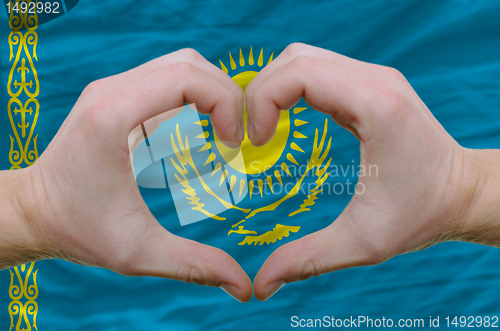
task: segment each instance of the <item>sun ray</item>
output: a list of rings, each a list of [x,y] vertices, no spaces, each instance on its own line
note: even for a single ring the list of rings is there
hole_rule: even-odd
[[[272,51],[272,53],[266,65],[267,65],[272,62],[273,58],[274,51],[273,53]]]
[[[241,48],[240,47],[239,63],[242,68],[245,64],[244,58],[242,52]]]
[[[197,152],[203,152],[201,151],[209,150],[211,148],[211,144],[212,143],[208,142]]]
[[[216,156],[215,153],[211,153],[204,164],[205,165],[215,160]]]
[[[267,176],[266,180],[268,185],[270,188],[272,193],[274,193],[272,185],[273,183],[272,184],[272,180],[271,176]]]
[[[295,107],[293,110],[294,114],[297,114],[301,112],[306,109],[308,108],[306,107]]]
[[[254,181],[250,181],[249,184],[249,194],[251,200],[252,196],[254,185]]]
[[[203,126],[203,127],[208,126],[209,123],[208,120],[204,119],[206,120],[203,120],[195,122],[193,123],[195,124]]]
[[[220,183],[219,186],[221,186],[228,174],[228,170],[224,170],[221,175]]]
[[[211,175],[209,176],[211,177],[221,169],[221,163],[217,163],[217,164],[214,169]]]
[[[292,155],[293,154],[288,153],[287,155],[287,159],[291,162],[295,163],[298,167],[299,165],[299,164]]]
[[[276,171],[275,169],[274,174],[276,178],[282,186],[283,186],[283,185],[280,173],[277,169]]]
[[[263,64],[263,48],[261,48],[261,50],[260,54],[258,58],[258,65],[260,68]]]
[[[283,162],[281,165],[281,167],[291,178],[292,176],[286,164]]]
[[[296,126],[301,126],[305,124],[308,124],[309,122],[297,119],[295,119],[294,124]]]
[[[239,197],[241,197],[241,195],[246,184],[246,181],[243,179],[241,179],[240,182],[239,193]]]
[[[226,73],[227,74],[228,74],[228,70],[221,60],[219,59],[221,66],[222,71]]]
[[[294,142],[292,142],[290,146],[293,150],[298,151],[304,153],[306,153]]]
[[[235,184],[237,179],[236,180],[236,176],[232,175],[234,176],[231,176],[231,178],[230,187],[228,192],[231,192]]]
[[[293,137],[296,138],[308,138],[308,137],[301,133],[297,131],[294,131],[293,133]]]
[[[252,47],[251,45],[250,54],[249,52],[249,57],[248,61],[249,65],[253,65],[254,63],[253,52]]]
[[[229,53],[230,59],[231,69],[234,70],[236,69],[236,64],[230,52]]]
[[[260,192],[261,197],[263,197],[263,180],[261,179],[258,180],[258,185]]]
[[[200,138],[204,139],[209,137],[209,133],[208,131],[204,131],[203,133],[195,137],[196,138]]]

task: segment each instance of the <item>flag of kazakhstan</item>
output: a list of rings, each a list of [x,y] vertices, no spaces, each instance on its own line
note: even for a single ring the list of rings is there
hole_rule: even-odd
[[[364,61],[395,67],[401,71],[444,127],[464,146],[474,148],[498,147],[500,88],[499,2],[494,0],[476,2],[463,0],[425,1],[418,0],[332,1],[139,1],[127,0],[80,1],[71,11],[38,26],[37,63],[40,91],[38,98],[40,109],[34,134],[40,155],[56,133],[87,83],[128,70],[152,59],[185,47],[194,48],[228,75],[244,90],[254,77],[291,42],[302,42],[327,49]],[[343,211],[357,187],[357,177],[371,174],[359,167],[359,141],[323,114],[301,101],[290,109],[282,109],[276,134],[266,146],[254,147],[246,137],[240,149],[231,149],[218,139],[208,116],[197,114],[195,104],[176,109],[173,117],[147,120],[140,128],[141,141],[133,153],[134,173],[142,195],[155,217],[171,233],[223,249],[236,259],[253,280],[264,260],[279,246],[326,227]],[[266,302],[239,303],[219,290],[164,279],[124,277],[107,270],[80,266],[59,260],[38,261],[33,269],[18,269],[21,274],[36,273],[37,294],[36,330],[292,330],[292,318],[357,317],[404,319],[455,316],[497,315],[500,302],[500,254],[494,249],[461,243],[445,243],[417,253],[400,256],[378,266],[344,270],[287,286]],[[35,329],[32,314],[17,326],[17,315],[9,314],[11,271],[0,271],[0,329],[11,330]],[[7,15],[0,15],[0,81],[7,83],[10,68],[8,36],[10,32]],[[6,111],[0,123],[0,165],[9,170],[10,126]],[[2,104],[7,105],[6,92],[2,89]]]

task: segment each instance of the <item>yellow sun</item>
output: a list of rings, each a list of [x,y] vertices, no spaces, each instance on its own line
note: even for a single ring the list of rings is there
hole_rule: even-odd
[[[240,149],[232,149],[227,147],[220,142],[214,132],[214,140],[219,151],[226,162],[233,168],[241,173],[250,174],[259,174],[267,170],[274,165],[278,161],[286,146],[290,130],[290,124],[289,111],[285,110],[281,112],[276,134],[266,145],[260,147],[256,147],[252,145],[246,134],[242,143]],[[245,71],[231,78],[241,87],[244,93],[246,88],[258,72],[254,71]],[[245,109],[243,117],[245,125],[245,132],[247,132],[247,114]],[[241,151],[244,162],[238,162],[236,156]]]
[[[282,110],[280,116],[275,136],[265,146],[257,147],[252,145],[246,134],[240,149],[231,149],[222,144],[212,130],[215,145],[225,162],[232,168],[242,173],[252,175],[258,175],[272,168],[281,157],[290,139],[291,126],[298,127],[308,123],[299,119],[290,119],[307,108],[295,107],[292,112],[288,110]],[[256,185],[259,189],[262,198],[264,185],[268,185],[273,193],[273,177],[279,184],[283,185],[281,175],[286,174],[292,176],[286,163],[282,162],[280,166],[283,172],[275,170],[271,175],[267,175],[265,179],[252,180],[248,182],[250,198]],[[242,88],[243,92],[259,71],[247,70],[232,76],[233,80]],[[237,181],[236,176],[228,176],[228,171],[224,170],[221,175],[220,185],[225,182],[227,177],[229,184],[229,192],[233,189]],[[217,157],[212,151],[205,164],[214,162],[212,176],[221,169],[221,163],[216,161]],[[263,47],[256,63],[257,70],[264,66],[263,55]],[[296,141],[307,137],[296,129],[291,136]],[[291,142],[289,146],[294,151],[305,153],[296,142]],[[246,63],[241,49],[240,48],[239,61],[240,67],[245,68]],[[286,157],[288,161],[298,166],[299,164],[291,153],[287,153]],[[237,69],[237,65],[230,52],[229,54],[231,71]],[[251,47],[248,58],[248,65],[252,67],[255,63]],[[240,197],[247,182],[241,178],[239,185]],[[212,150],[212,145],[208,141],[199,151]],[[206,131],[196,138],[207,139],[211,134]],[[229,76],[229,71],[220,59],[221,69]],[[208,125],[208,119],[195,123],[204,127]],[[244,114],[245,132],[247,115],[245,109]],[[271,54],[266,65],[272,61],[274,55]],[[237,156],[241,151],[243,162]]]

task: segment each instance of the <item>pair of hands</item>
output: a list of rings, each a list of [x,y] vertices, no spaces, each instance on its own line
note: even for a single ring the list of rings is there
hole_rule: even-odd
[[[157,222],[142,199],[133,175],[129,152],[128,136],[133,129],[150,118],[188,103],[195,103],[199,112],[208,114],[220,140],[241,143],[244,134],[243,105],[245,100],[248,117],[248,135],[254,145],[263,145],[274,135],[281,109],[289,109],[303,97],[312,108],[331,116],[336,123],[353,133],[360,141],[361,165],[378,165],[379,177],[363,177],[358,180],[366,186],[365,194],[354,196],[341,215],[327,228],[280,247],[268,258],[255,278],[253,290],[258,300],[266,300],[284,284],[306,279],[339,269],[380,263],[396,255],[420,249],[445,240],[460,239],[470,219],[481,181],[470,158],[472,151],[462,148],[440,125],[401,74],[395,69],[357,61],[330,51],[301,44],[293,44],[259,73],[243,93],[229,77],[193,50],[185,49],[161,57],[124,73],[91,83],[84,91],[50,145],[33,166],[16,172],[16,179],[24,184],[18,204],[25,234],[21,234],[30,259],[59,258],[86,265],[104,267],[125,275],[162,277],[222,288],[237,300],[246,302],[252,297],[252,282],[236,261],[221,250],[173,235]]]

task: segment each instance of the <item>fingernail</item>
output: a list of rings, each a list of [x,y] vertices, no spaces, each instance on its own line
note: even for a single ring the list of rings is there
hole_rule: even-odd
[[[248,137],[251,142],[252,142],[253,139],[255,134],[255,130],[254,127],[253,122],[249,116],[248,123]]]
[[[265,296],[265,300],[267,300],[271,297],[280,289],[285,285],[285,281],[281,280],[278,280],[268,284],[264,290]]]
[[[245,133],[245,129],[243,120],[241,120],[239,124],[238,131],[238,138],[241,144],[243,142]]]
[[[243,302],[239,299],[242,297],[242,293],[240,289],[236,286],[228,283],[224,283],[220,285],[220,288],[232,297],[240,302]]]

